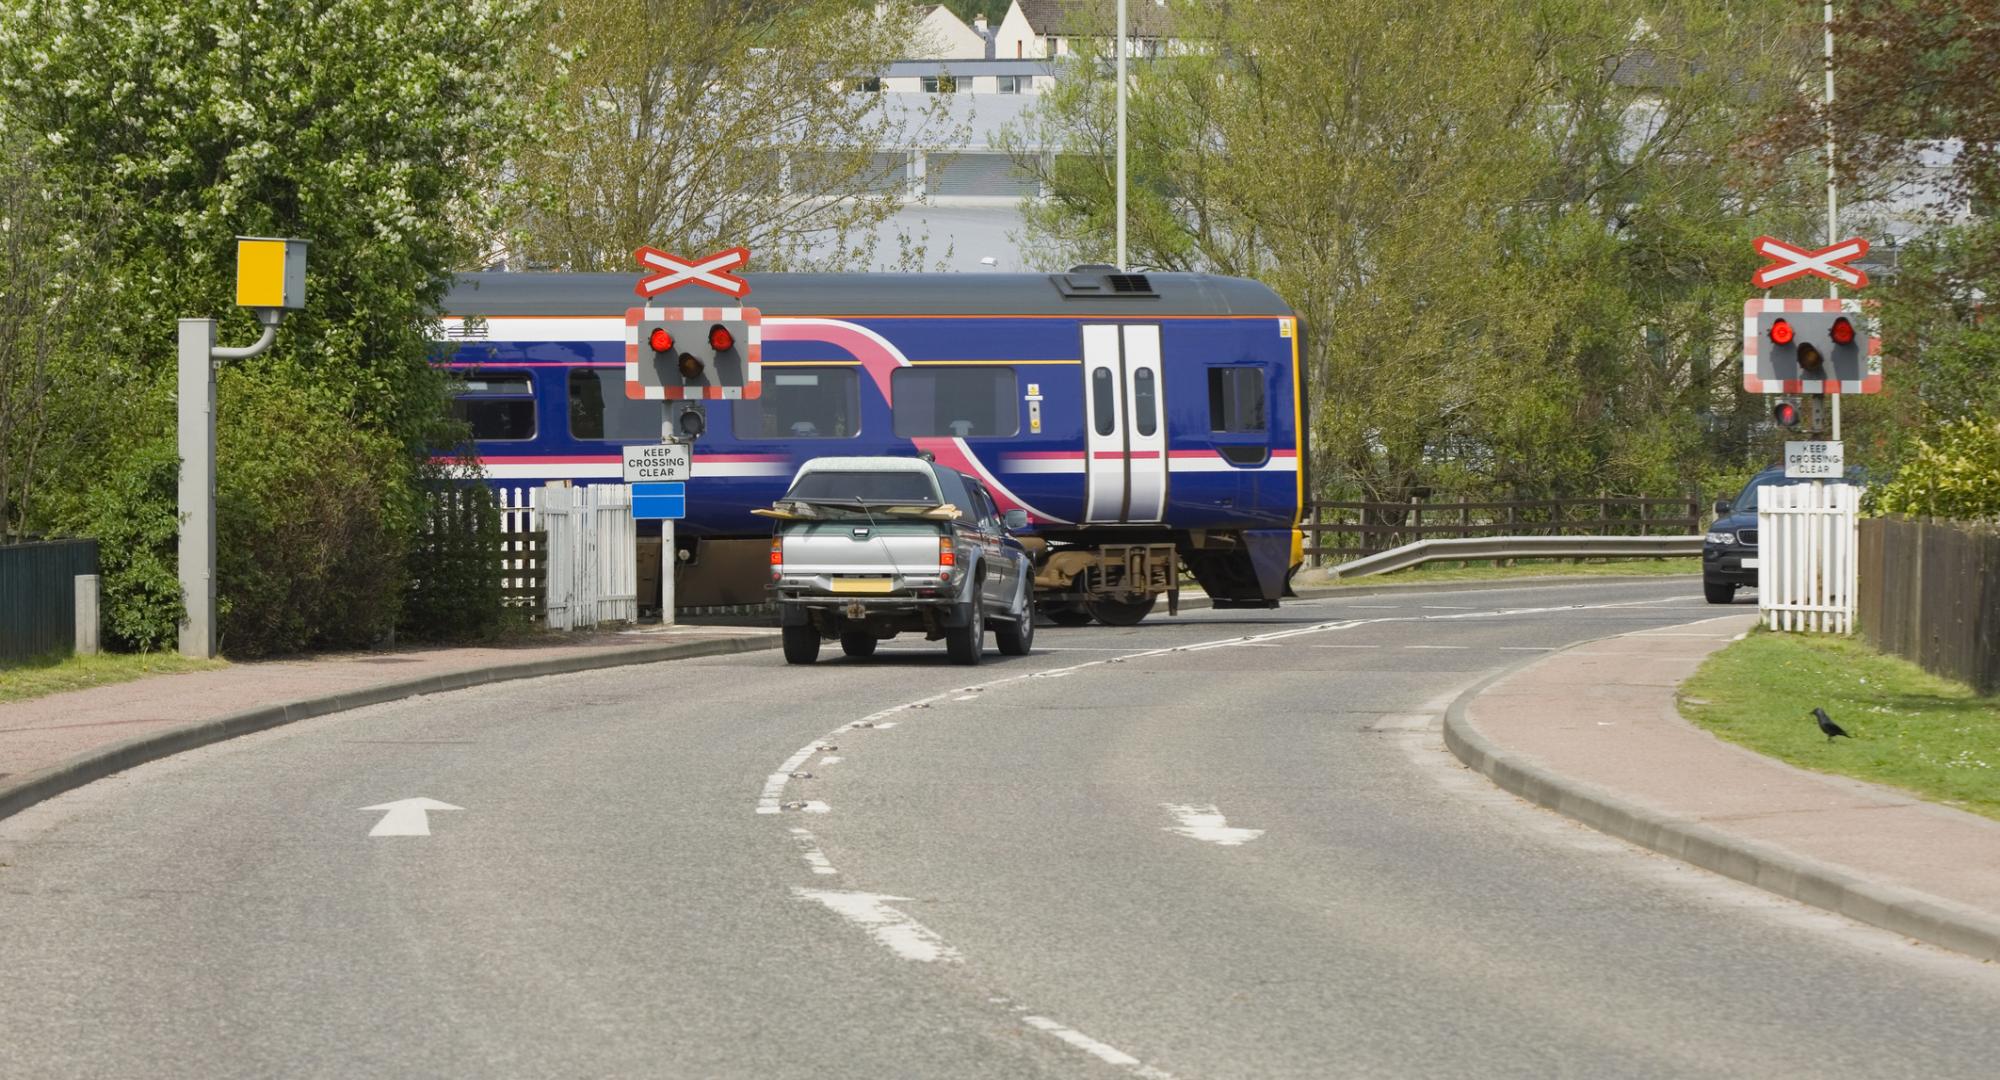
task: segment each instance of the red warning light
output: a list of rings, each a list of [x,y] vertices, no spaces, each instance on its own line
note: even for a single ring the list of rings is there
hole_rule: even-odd
[[[674,341],[670,333],[664,328],[656,328],[651,331],[649,338],[649,343],[652,350],[657,353],[663,353],[670,352],[674,346]]]
[[[1848,345],[1853,343],[1855,339],[1855,329],[1850,320],[1845,317],[1835,319],[1830,331],[1830,336],[1835,343],[1841,345]]]
[[[1794,340],[1794,331],[1788,321],[1783,319],[1776,319],[1768,331],[1771,342],[1778,345],[1788,345]]]
[[[727,351],[734,346],[733,336],[727,328],[718,324],[712,326],[708,332],[710,347],[717,352]]]

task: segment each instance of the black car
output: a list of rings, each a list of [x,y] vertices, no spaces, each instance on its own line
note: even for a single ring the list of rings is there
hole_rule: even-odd
[[[1808,480],[1786,478],[1783,466],[1773,466],[1756,474],[1732,500],[1718,500],[1714,508],[1718,516],[1705,534],[1702,557],[1704,590],[1707,601],[1716,604],[1731,603],[1739,586],[1756,586],[1758,549],[1757,492],[1760,487],[1812,482]],[[1847,482],[1861,484],[1865,479],[1857,466],[1847,469]]]

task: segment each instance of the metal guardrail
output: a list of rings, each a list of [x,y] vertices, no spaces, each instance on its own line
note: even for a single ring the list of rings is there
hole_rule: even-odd
[[[1327,573],[1334,579],[1360,577],[1400,570],[1434,561],[1542,558],[1634,558],[1699,556],[1704,539],[1701,535],[1682,536],[1515,536],[1422,540],[1331,567]]]

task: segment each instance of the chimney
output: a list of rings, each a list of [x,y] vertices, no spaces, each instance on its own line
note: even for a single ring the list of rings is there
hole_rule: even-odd
[[[983,12],[974,15],[972,26],[973,30],[984,37],[988,32],[988,21],[986,16]]]

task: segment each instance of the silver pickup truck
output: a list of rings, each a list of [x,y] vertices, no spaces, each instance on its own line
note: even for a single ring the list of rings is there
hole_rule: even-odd
[[[1028,654],[1034,635],[1033,567],[1031,558],[1008,532],[1027,525],[1023,511],[1000,512],[979,481],[924,459],[889,457],[827,457],[805,462],[784,497],[762,514],[777,520],[771,547],[771,586],[781,617],[783,650],[788,663],[813,663],[823,640],[838,640],[846,656],[869,657],[879,642],[909,631],[945,641],[950,659],[959,664],[978,664],[990,626],[1004,655]]]

